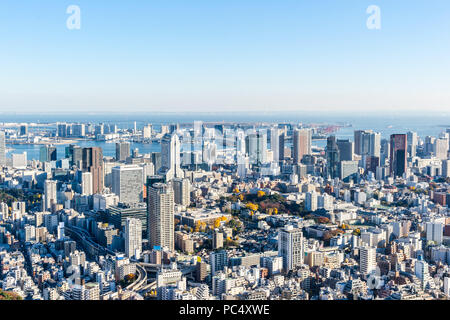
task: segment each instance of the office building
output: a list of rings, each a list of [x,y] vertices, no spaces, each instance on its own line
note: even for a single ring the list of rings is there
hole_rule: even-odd
[[[24,152],[20,154],[12,154],[12,167],[18,169],[25,169],[27,166],[27,152]]]
[[[340,156],[340,152],[338,146],[337,147],[335,136],[331,136],[327,138],[326,154],[327,162],[327,173],[326,177],[335,178],[340,176],[339,163]]]
[[[116,143],[116,161],[123,162],[125,162],[130,155],[130,143],[128,142],[119,142],[121,143]]]
[[[112,192],[119,196],[119,201],[123,203],[138,203],[143,201],[143,188],[144,184],[143,179],[143,168],[139,166],[135,165],[124,165],[112,168]]]
[[[390,174],[395,177],[402,177],[406,171],[407,167],[407,134],[393,134],[390,138]]]
[[[98,193],[102,193],[104,185],[103,157],[102,148],[98,147],[91,147],[87,148],[83,148],[82,155],[82,167],[83,171],[92,173],[93,187],[93,192],[94,194]]]
[[[299,164],[303,158],[304,155],[308,155],[311,154],[311,150],[312,134],[310,129],[295,129],[293,133],[293,160],[294,164]]]
[[[407,133],[407,148],[408,156],[411,158],[415,157],[416,155],[418,143],[418,137],[416,132],[411,132],[411,131]]]
[[[267,131],[263,129],[258,130],[254,130],[253,132],[250,132],[246,138],[246,150],[249,157],[250,164],[258,165],[258,166],[267,162]]]
[[[184,178],[184,173],[180,166],[181,166],[180,155],[181,146],[180,145],[180,141],[176,133],[170,134],[165,134],[161,141],[161,166],[158,172],[159,175],[164,175],[167,182],[172,180],[174,178]],[[157,166],[155,163],[155,170]]]
[[[45,162],[56,161],[57,159],[57,149],[55,148],[57,147],[45,145],[47,146],[42,146],[40,149],[40,160],[41,162]]]
[[[337,139],[336,144],[339,150],[339,161],[351,161],[353,160],[354,148],[354,143],[351,141],[347,139],[348,140]]]
[[[190,180],[186,178],[180,179],[182,178],[175,178],[173,180],[174,198],[175,204],[178,204],[186,207],[190,205]]]

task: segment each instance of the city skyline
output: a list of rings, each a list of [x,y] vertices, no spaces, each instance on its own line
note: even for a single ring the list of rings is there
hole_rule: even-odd
[[[54,300],[73,306],[72,301],[145,301],[143,315],[160,308],[164,316],[222,318],[238,316],[279,317],[280,310],[294,314],[308,305],[326,316],[312,301],[372,301],[375,308],[379,301],[450,301],[450,44],[447,40],[450,27],[450,2],[446,0],[280,0],[173,0],[159,1],[55,0],[25,1],[1,0],[0,5],[0,199],[0,300]],[[129,315],[139,314],[134,305],[118,307]],[[403,315],[416,307],[397,308]],[[329,303],[332,318],[339,311]]]

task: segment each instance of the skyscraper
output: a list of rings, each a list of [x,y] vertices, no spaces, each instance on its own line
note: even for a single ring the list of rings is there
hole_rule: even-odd
[[[426,237],[427,241],[432,241],[436,242],[437,245],[441,245],[443,241],[444,226],[442,223],[436,222],[430,222],[426,223]]]
[[[158,173],[166,177],[166,181],[170,181],[174,178],[184,178],[184,173],[181,168],[180,153],[181,146],[180,145],[180,141],[176,133],[170,134],[165,134],[161,141],[161,167]]]
[[[24,136],[28,134],[28,125],[26,124],[22,125],[21,125],[19,130],[19,134],[22,136]]]
[[[285,272],[292,270],[296,267],[302,265],[304,260],[303,235],[301,229],[294,228],[290,224],[283,229],[280,230],[278,236],[278,255],[283,258],[283,268]]]
[[[142,251],[142,224],[139,219],[131,218],[127,218],[125,228],[125,252],[128,257],[132,257],[139,258],[139,256]]]
[[[434,143],[433,149],[435,157],[441,160],[445,160],[448,159],[449,143],[449,139],[447,138],[439,138],[435,140]]]
[[[92,173],[88,172],[82,172],[81,175],[81,194],[84,195],[92,195],[93,193],[93,182]]]
[[[150,124],[148,124],[143,127],[143,137],[144,139],[148,139],[151,138],[152,134],[152,125]]]
[[[390,172],[394,177],[401,176],[406,172],[407,166],[407,134],[392,134],[390,137]]]
[[[83,150],[84,149],[79,146],[75,145],[71,145],[67,147],[66,148],[66,158],[69,158],[69,162],[70,166],[76,166],[80,169],[82,169],[83,159]]]
[[[338,146],[337,147],[335,136],[331,136],[327,138],[326,154],[327,160],[327,177],[335,178],[340,176],[339,163],[340,156],[340,152]]]
[[[247,152],[249,156],[249,160],[251,164],[259,165],[268,162],[266,161],[267,147],[267,134],[266,130],[263,129],[259,130],[255,130],[249,134],[246,138],[247,142],[246,144]]]
[[[416,132],[411,132],[411,131],[407,133],[407,140],[408,144],[407,151],[410,158],[411,156],[411,158],[416,156],[416,152],[418,144],[418,137]]]
[[[130,155],[130,143],[128,142],[118,142],[120,143],[116,143],[116,161],[126,161],[127,159]]]
[[[285,159],[285,142],[286,134],[283,130],[279,136],[279,161],[284,161]]]
[[[91,147],[87,148],[83,148],[82,157],[82,167],[83,171],[92,172],[93,188],[93,192],[94,194],[98,193],[102,193],[104,185],[103,159],[102,148],[98,147]]]
[[[345,140],[338,139],[336,142],[337,145],[339,150],[339,161],[351,161],[353,160],[354,148],[354,144],[352,141],[348,140],[349,139]]]
[[[354,153],[363,156],[375,156],[380,157],[381,139],[381,134],[370,130],[356,130],[354,133]]]
[[[68,125],[65,123],[57,123],[57,136],[60,137],[67,137],[69,135],[68,132]]]
[[[4,131],[0,131],[0,166],[6,166],[6,146],[5,137],[5,133]]]
[[[148,192],[148,203],[147,207],[148,217],[148,231],[149,243],[151,247],[158,246],[163,247],[167,247],[170,251],[174,251],[174,195],[172,187],[170,184],[158,183],[154,183],[150,188]]]
[[[190,204],[190,180],[186,178],[180,179],[182,178],[176,178],[173,180],[174,198],[175,203],[184,206],[189,206]]]
[[[40,161],[43,162],[56,161],[57,159],[57,149],[55,148],[57,147],[45,145],[47,146],[42,146],[40,149]]]
[[[278,127],[275,127],[270,129],[270,143],[271,149],[273,153],[273,161],[275,162],[279,162],[280,158],[280,131]]]
[[[304,155],[308,155],[311,154],[311,145],[312,137],[311,130],[309,129],[295,129],[293,135],[293,158],[294,164],[299,164],[301,161]]]
[[[139,166],[135,165],[126,165],[122,166],[119,166],[112,168],[112,192],[119,196],[119,200],[120,202],[129,204],[134,203],[138,203],[143,201],[143,168]]]
[[[55,205],[57,202],[57,181],[50,180],[46,180],[44,184],[44,210],[47,211],[51,210],[53,202]]]

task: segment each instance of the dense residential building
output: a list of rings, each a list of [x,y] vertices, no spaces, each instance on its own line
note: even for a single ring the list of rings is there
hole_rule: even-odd
[[[278,253],[283,259],[283,270],[287,272],[303,264],[304,260],[304,241],[302,231],[291,226],[286,226],[285,228],[280,230],[278,236],[279,237],[278,244]]]
[[[450,224],[449,160],[445,145],[447,133],[425,137],[412,133],[388,136],[369,130],[354,131],[355,141],[340,138],[339,128],[325,125],[304,129],[305,124],[213,124],[196,122],[192,125],[162,125],[160,130],[142,128],[126,129],[105,123],[95,124],[58,123],[45,136],[47,145],[82,135],[84,140],[91,139],[92,147],[80,147],[72,140],[59,160],[48,156],[48,147],[42,148],[47,156],[26,147],[21,152],[8,153],[0,174],[0,186],[6,195],[0,205],[0,262],[6,273],[0,276],[0,286],[27,299],[105,300],[110,299],[314,299],[439,299],[448,296]],[[134,149],[132,155],[116,157],[114,148],[98,148],[108,139],[123,145],[131,143],[160,143],[162,152]],[[30,129],[25,136],[20,134],[22,124],[8,129],[8,139],[34,139],[37,131]],[[12,269],[16,264],[24,264],[21,272]]]
[[[125,226],[125,254],[129,257],[133,257],[139,259],[140,255],[142,251],[142,224],[139,219],[131,218],[127,218]]]
[[[148,237],[151,248],[155,246],[168,248],[170,250],[174,250],[174,193],[171,184],[156,183],[151,186],[149,191],[147,208],[148,214]]]

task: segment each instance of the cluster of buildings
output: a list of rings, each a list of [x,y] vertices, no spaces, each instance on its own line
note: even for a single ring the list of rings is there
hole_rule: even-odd
[[[67,300],[151,299],[218,300],[297,300],[448,299],[450,295],[450,185],[449,130],[436,137],[420,137],[414,132],[384,136],[371,130],[355,130],[353,140],[336,139],[327,127],[314,127],[300,124],[232,123],[162,124],[158,131],[151,125],[124,130],[113,124],[57,123],[46,130],[30,133],[26,125],[9,126],[0,133],[0,289],[16,293],[24,299]],[[39,159],[28,159],[26,154],[7,156],[6,150],[19,140],[36,139],[40,134],[39,141],[49,140],[40,149]],[[92,139],[92,147],[83,147],[73,143],[66,146],[64,157],[58,157],[56,144],[66,139]],[[143,154],[131,149],[131,142],[150,143],[159,141],[161,151]],[[115,140],[115,156],[105,156],[96,141]],[[322,137],[326,132],[326,147],[314,146],[314,138]]]

